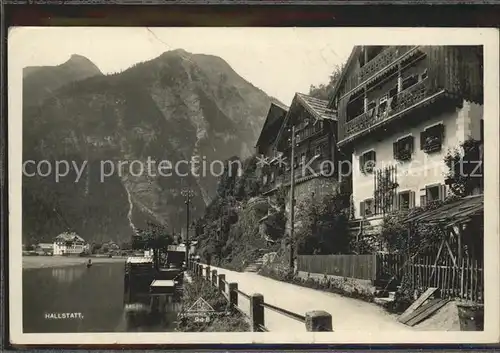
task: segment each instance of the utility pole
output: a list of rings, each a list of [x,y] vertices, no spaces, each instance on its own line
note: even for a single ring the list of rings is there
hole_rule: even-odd
[[[193,196],[194,198],[194,193],[190,188],[189,186],[181,192],[182,196],[184,196],[185,200],[186,208],[186,231],[185,248],[186,246],[185,259],[186,267],[190,266],[189,265],[189,260],[190,240],[189,236],[190,220],[190,206],[192,199]]]
[[[294,195],[295,191],[295,170],[294,172],[295,166],[294,164],[295,160],[295,126],[292,126],[291,131],[291,171],[290,194],[290,261],[289,265],[291,270],[294,270],[294,215],[295,199]]]

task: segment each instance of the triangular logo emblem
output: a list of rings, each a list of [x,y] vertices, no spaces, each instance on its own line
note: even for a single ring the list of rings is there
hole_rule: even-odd
[[[204,312],[213,312],[215,311],[211,305],[207,303],[204,299],[200,297],[187,311],[190,312],[199,312],[197,313]]]

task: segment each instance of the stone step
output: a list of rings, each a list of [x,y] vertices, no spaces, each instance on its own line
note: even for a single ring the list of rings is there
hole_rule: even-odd
[[[374,299],[374,303],[378,305],[384,306],[394,301],[394,298],[386,297],[381,297],[383,298],[377,297],[375,298]]]

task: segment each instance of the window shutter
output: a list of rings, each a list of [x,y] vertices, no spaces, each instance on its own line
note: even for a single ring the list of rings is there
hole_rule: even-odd
[[[420,207],[425,207],[427,203],[427,201],[426,203],[427,199],[426,195],[421,195],[420,198]]]
[[[437,129],[438,131],[438,136],[441,142],[442,145],[444,141],[444,131],[445,133],[444,129],[444,125],[443,124],[439,124]]]
[[[420,133],[420,149],[423,150],[424,150],[425,141],[426,135],[426,131],[424,131]]]
[[[411,136],[409,139],[410,154],[411,153],[415,152],[414,151],[414,136]]]
[[[373,199],[372,199],[370,203],[370,210],[372,215],[376,214],[375,213],[375,203]]]
[[[410,191],[409,200],[409,207],[410,209],[415,207],[415,193],[414,191]]]
[[[365,205],[364,201],[361,201],[360,204],[360,217],[364,217],[365,215]]]
[[[446,185],[440,185],[439,188],[439,200],[444,201],[447,195],[446,194]]]
[[[399,202],[400,194],[396,192],[394,192],[393,197],[393,203],[392,208],[394,211],[399,210]]]
[[[398,157],[398,143],[397,141],[393,143],[393,155],[394,159],[397,159]]]

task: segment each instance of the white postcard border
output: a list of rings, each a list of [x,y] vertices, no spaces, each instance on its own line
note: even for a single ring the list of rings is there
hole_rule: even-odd
[[[500,340],[500,298],[499,223],[499,90],[499,32],[495,29],[471,28],[296,28],[297,31],[317,31],[322,38],[349,38],[360,45],[406,45],[410,44],[431,45],[484,45],[485,72],[484,83],[484,115],[492,118],[485,119],[485,157],[487,168],[485,183],[485,236],[485,274],[484,285],[485,295],[484,332],[438,332],[434,331],[384,332],[359,332],[355,331],[319,332],[219,333],[178,333],[174,332],[156,333],[95,333],[27,334],[22,332],[22,190],[22,67],[16,64],[16,53],[11,49],[17,33],[24,28],[18,27],[9,29],[8,54],[8,109],[9,217],[9,294],[10,340],[12,344],[35,344],[40,345],[77,344],[195,344],[304,343],[382,344],[387,343],[494,343]],[[280,31],[280,28],[226,28],[229,30]],[[332,313],[334,331],[335,322],[342,319]],[[202,28],[203,33],[209,37],[210,28]]]

